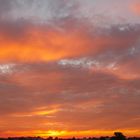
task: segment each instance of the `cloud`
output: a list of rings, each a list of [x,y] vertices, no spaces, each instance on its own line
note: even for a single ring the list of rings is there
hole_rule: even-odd
[[[6,14],[10,11],[11,7],[11,1],[7,0],[0,0],[0,20],[5,18]]]
[[[108,25],[108,22],[103,24],[108,26],[108,28],[99,28],[97,24],[93,23],[88,20],[82,20],[85,19],[83,16],[80,18],[81,11],[77,11],[77,18],[72,12],[74,7],[78,5],[77,10],[80,10],[86,4],[85,9],[90,9],[89,5],[90,5],[91,1],[85,3],[77,1],[68,3],[65,1],[62,2],[58,1],[44,1],[35,3],[35,0],[29,3],[25,0],[23,2],[15,0],[11,3],[8,1],[3,3],[7,8],[10,4],[9,12],[8,14],[4,13],[7,18],[0,22],[0,26],[1,34],[0,33],[1,41],[1,51],[0,56],[1,62],[11,61],[16,62],[25,62],[48,61],[53,61],[66,58],[81,57],[85,57],[91,55],[95,55],[100,53],[104,51],[119,51],[121,48],[124,49],[131,47],[137,43],[139,38],[140,31],[138,25],[134,25],[123,23],[120,25]],[[37,17],[44,15],[39,12],[39,6],[44,7],[42,8],[50,14],[51,20],[47,19],[48,22],[40,23],[35,21],[34,18],[39,21],[43,21],[43,17]],[[103,4],[99,1],[99,8]],[[67,13],[67,16],[63,16],[63,13]],[[26,13],[21,11],[27,11],[28,14],[24,14]],[[90,6],[94,7],[95,3]],[[54,7],[52,11],[50,7]],[[92,20],[95,19],[93,15]],[[106,17],[104,20],[108,21]],[[34,55],[31,54],[34,52]],[[106,5],[105,7],[110,5]],[[37,15],[35,16],[31,14]]]
[[[18,131],[22,132],[27,130],[32,131],[36,128],[42,130],[51,129],[62,130],[60,129],[71,131],[78,131],[96,129],[114,129],[138,129],[139,127],[137,123],[139,116],[138,106],[139,100],[139,85],[138,87],[139,80],[122,80],[111,74],[102,72],[96,72],[92,73],[84,69],[65,67],[60,66],[55,63],[47,64],[39,64],[26,64],[21,67],[27,67],[25,72],[20,73],[16,73],[9,76],[8,75],[2,87],[2,81],[1,85],[1,104],[0,104],[3,122],[3,126],[2,129],[6,131],[10,130],[13,131]],[[28,128],[22,126],[18,126],[19,122],[21,124],[25,122]],[[56,111],[51,114],[38,112],[51,112],[55,109]],[[10,120],[10,125],[5,126]],[[129,122],[125,119],[126,114]],[[9,127],[13,126],[13,122],[15,127]],[[124,109],[120,110],[123,106]],[[53,122],[55,124],[52,127]],[[46,124],[49,122],[51,124]]]
[[[69,17],[73,12],[76,2],[76,1],[71,0],[73,1],[68,2],[65,0],[60,1],[54,0],[55,1],[47,0],[48,1],[44,0],[40,1],[35,0],[31,0],[30,2],[27,0],[23,0],[22,2],[18,0],[14,0],[12,5],[12,9],[10,14],[12,18],[17,19],[22,18],[30,20],[33,20],[38,23],[49,22],[52,20],[57,20]]]
[[[93,30],[90,31],[87,27],[83,25],[77,26],[81,23],[75,24],[75,26],[73,27],[69,27],[69,25],[65,24],[65,25],[62,29],[62,31],[55,29],[49,26],[39,26],[22,22],[19,23],[19,25],[16,21],[15,23],[8,25],[4,24],[1,28],[2,28],[1,37],[1,48],[2,52],[0,55],[1,61],[25,62],[48,61],[52,61],[62,59],[64,58],[86,56],[98,54],[104,51],[118,51],[121,49],[126,49],[131,47],[137,43],[138,41],[139,33],[140,35],[139,29],[137,30],[133,29],[133,27],[128,27],[128,30],[123,31],[120,31],[119,27],[114,27],[109,30],[110,33],[107,33],[108,31],[104,33],[99,35],[97,31]],[[34,55],[32,55],[32,52],[34,52]],[[66,28],[68,27],[69,29]]]
[[[27,0],[19,1],[21,0],[5,1],[0,0],[0,5],[0,93],[0,126],[1,136],[28,135],[27,131],[33,135],[37,134],[42,135],[45,133],[50,134],[64,135],[64,131],[67,135],[74,134],[78,131],[80,137],[81,133],[88,135],[93,132],[101,130],[102,134],[109,134],[114,130],[124,130],[129,134],[139,134],[139,128],[138,124],[139,118],[139,98],[140,90],[139,86],[140,80],[140,67],[139,63],[140,55],[139,39],[140,33],[140,26],[136,20],[132,16],[132,12],[129,8],[130,0],[122,4],[126,7],[122,9],[119,2],[107,0],[106,5],[102,0],[98,1],[94,1],[72,0],[71,2],[55,0],[44,0],[40,1],[34,0],[29,1]],[[123,10],[127,19],[124,21],[120,17]],[[105,13],[109,6],[111,16]],[[120,22],[111,21],[112,17]],[[117,2],[117,8],[113,9]],[[93,8],[99,6],[99,10]],[[101,8],[103,13],[99,12]],[[115,2],[114,6],[111,5]]]
[[[135,2],[132,6],[131,4],[131,9],[136,15],[140,15],[140,3],[138,1],[136,4]]]

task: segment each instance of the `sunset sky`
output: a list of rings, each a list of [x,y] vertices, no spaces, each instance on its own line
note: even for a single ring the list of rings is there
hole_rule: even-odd
[[[75,136],[77,137],[88,136],[113,135],[113,131],[121,131],[128,136],[140,136],[140,0],[0,0],[0,137],[19,136],[41,136],[45,137],[49,136],[70,137]]]

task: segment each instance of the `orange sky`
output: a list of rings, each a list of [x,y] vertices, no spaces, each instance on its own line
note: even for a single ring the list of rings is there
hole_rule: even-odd
[[[125,1],[107,0],[106,4],[102,0],[88,1],[80,0],[69,1],[63,0],[42,0],[42,2],[34,0],[32,4],[25,0],[23,3],[16,0],[5,0],[5,2],[0,2],[0,115],[0,137],[19,136],[39,136],[46,137],[50,136],[69,137],[76,136],[76,137],[109,135],[112,136],[114,131],[121,131],[127,136],[140,136],[140,127],[139,123],[140,117],[139,105],[140,95],[140,52],[139,41],[140,33],[139,8],[138,1],[124,0]]]
[[[131,8],[132,10],[135,14],[140,15],[140,3],[138,2],[133,4],[132,3]]]

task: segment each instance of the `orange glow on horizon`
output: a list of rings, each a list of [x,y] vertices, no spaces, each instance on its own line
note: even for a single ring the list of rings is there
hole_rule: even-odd
[[[38,137],[36,136],[45,137],[43,138],[51,136],[54,137],[68,138],[73,137],[92,137],[109,136],[113,136],[114,132],[119,132],[117,131],[124,133],[127,137],[132,136],[138,136],[139,138],[140,134],[140,131],[138,130],[91,130],[75,131],[59,130],[49,130],[47,131],[43,130],[45,131],[38,130],[35,130],[31,131],[26,131],[18,132],[12,131],[8,131],[3,134],[0,135],[4,137],[10,137],[8,136],[12,137],[29,136],[33,136]]]

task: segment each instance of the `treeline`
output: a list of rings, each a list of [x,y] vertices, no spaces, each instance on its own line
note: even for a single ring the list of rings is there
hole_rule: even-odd
[[[111,137],[107,136],[106,137],[102,136],[98,138],[96,137],[90,137],[76,138],[75,137],[71,138],[62,138],[54,137],[56,138],[50,137],[46,138],[38,137],[12,137],[4,138],[0,138],[0,140],[140,140],[140,137],[128,137],[124,136],[121,132],[116,132],[115,131],[114,136]]]

